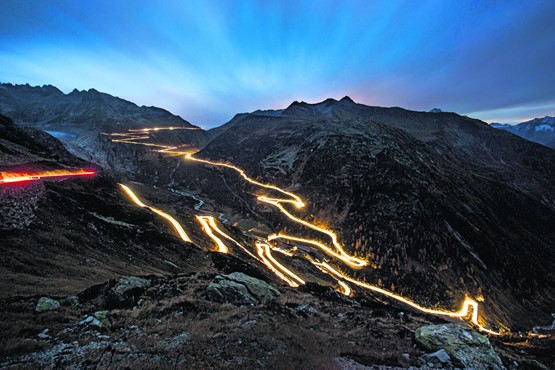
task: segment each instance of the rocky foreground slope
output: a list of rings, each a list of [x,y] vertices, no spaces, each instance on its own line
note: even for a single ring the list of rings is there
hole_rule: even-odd
[[[337,293],[333,289],[312,284],[297,290],[281,286],[277,289],[264,281],[240,272],[245,266],[237,261],[224,261],[220,258],[214,265],[232,272],[218,275],[214,269],[162,277],[158,276],[124,277],[93,286],[75,295],[69,296],[12,298],[2,300],[0,329],[6,334],[0,340],[0,366],[8,368],[46,367],[62,368],[195,369],[215,368],[230,369],[426,369],[436,368],[453,369],[546,369],[554,364],[553,341],[533,338],[489,339],[459,324],[450,324],[416,313],[404,311],[363,297],[348,298]]]

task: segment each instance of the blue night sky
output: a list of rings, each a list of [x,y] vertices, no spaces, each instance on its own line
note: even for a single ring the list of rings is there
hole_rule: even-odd
[[[427,110],[436,107],[490,121],[514,122],[555,113],[555,1],[450,1],[444,0],[388,1],[139,1],[48,1],[2,0],[0,4],[0,81],[35,85],[52,84],[64,91],[94,88],[138,103],[163,107],[202,127],[211,127],[225,122],[238,112],[285,107],[295,100],[313,102],[350,95],[355,101],[371,105],[396,106],[417,110]]]

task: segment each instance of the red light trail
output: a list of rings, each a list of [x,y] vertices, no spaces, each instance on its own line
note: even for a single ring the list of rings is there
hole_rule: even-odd
[[[0,185],[4,185],[38,180],[52,178],[57,178],[92,176],[96,174],[95,170],[79,169],[77,170],[52,170],[48,171],[28,172],[0,172]]]

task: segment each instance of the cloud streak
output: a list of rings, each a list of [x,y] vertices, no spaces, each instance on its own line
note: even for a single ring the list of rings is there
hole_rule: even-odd
[[[555,1],[519,2],[383,1],[379,2],[285,1],[167,1],[162,6],[150,1],[17,1],[3,1],[0,7],[4,21],[0,25],[0,80],[13,83],[52,84],[64,90],[95,88],[141,104],[161,106],[195,123],[208,127],[223,123],[236,113],[263,108],[278,108],[294,100],[316,101],[326,97],[352,96],[362,103],[425,110],[437,107],[486,119],[498,117],[508,121],[545,113],[553,106],[545,103],[555,101],[555,47],[555,24],[549,17],[555,13]]]

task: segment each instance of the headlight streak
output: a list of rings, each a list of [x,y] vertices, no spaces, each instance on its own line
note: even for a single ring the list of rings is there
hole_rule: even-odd
[[[154,128],[130,129],[125,133],[101,133],[101,134],[109,137],[112,142],[146,146],[156,148],[155,152],[172,154],[175,155],[183,155],[189,153],[186,151],[178,150],[180,146],[174,146],[161,144],[147,143],[138,140],[147,140],[152,137],[148,134],[151,132],[156,132],[166,130],[172,131],[175,130],[193,130],[191,131],[201,130],[200,128],[192,127],[156,127]]]
[[[334,251],[330,248],[323,244],[315,240],[296,237],[279,233],[280,234],[272,234],[268,236],[268,240],[270,241],[278,239],[283,239],[295,241],[306,244],[314,245],[321,249],[327,254],[331,256],[335,257],[341,260],[346,264],[353,268],[359,268],[365,265],[361,262],[366,262],[355,258],[349,255],[343,251],[343,253],[338,253]]]
[[[191,160],[211,165],[229,168],[236,171],[248,182],[258,186],[277,191],[294,199],[292,200],[280,200],[286,203],[290,203],[294,205],[298,208],[304,207],[304,202],[296,195],[290,192],[288,192],[274,185],[261,183],[248,177],[242,169],[233,165],[222,162],[215,162],[207,160],[197,158],[193,157],[193,153],[188,153],[185,155],[185,159]]]
[[[197,214],[196,218],[200,223],[205,233],[213,240],[216,245],[218,252],[223,253],[228,253],[228,249],[221,239],[215,235],[212,231],[213,228],[210,226],[215,226],[213,219],[207,216],[198,216]],[[215,229],[218,227],[214,227],[214,231]]]
[[[350,296],[352,295],[352,291],[350,287],[347,284],[340,280],[337,280],[337,281],[341,288],[340,293],[344,294],[346,296]]]
[[[237,246],[250,256],[256,260],[259,260],[258,257],[238,242],[232,237],[227,234],[218,227],[215,218],[212,216],[196,216],[199,222],[204,219],[203,228],[206,232],[205,226],[210,229],[210,234],[214,235],[211,230],[213,229],[217,233]],[[222,253],[228,253],[228,250],[222,252],[220,244],[215,241],[219,248]],[[218,237],[217,239],[221,241]]]
[[[292,250],[287,250],[271,245],[270,244],[271,249],[276,252],[283,254],[289,257],[293,257],[294,255],[294,251],[296,251],[296,247],[291,249]]]
[[[133,202],[142,208],[146,208],[154,212],[160,216],[164,218],[170,222],[182,240],[186,241],[191,243],[192,241],[177,220],[168,214],[154,207],[144,204],[135,194],[129,187],[120,183],[119,185]]]
[[[367,261],[349,255],[337,240],[337,236],[333,231],[327,230],[300,219],[292,214],[283,207],[282,203],[294,204],[298,209],[304,207],[304,202],[295,194],[286,191],[273,185],[261,183],[248,177],[242,169],[231,164],[195,158],[192,153],[185,154],[185,159],[217,166],[225,167],[235,170],[248,182],[265,188],[275,190],[292,198],[293,199],[278,199],[259,195],[258,200],[276,207],[291,220],[329,236],[337,252],[315,240],[280,234],[273,234],[268,236],[268,241],[279,239],[287,239],[316,246],[328,254],[355,268],[368,265]],[[407,305],[419,311],[429,314],[454,318],[464,319],[471,314],[469,321],[482,331],[492,335],[500,335],[501,333],[486,328],[479,323],[479,303],[467,295],[460,310],[455,312],[445,310],[428,308],[417,304],[411,300],[402,296],[370,284],[352,278],[334,269],[326,262],[310,261],[316,266],[326,270],[338,281],[343,294],[350,295],[353,291],[343,280],[347,281],[361,288],[381,294]],[[287,277],[285,271],[290,271],[270,258],[271,252],[270,246],[266,243],[257,242],[258,255],[262,258],[264,264],[292,287],[298,286],[298,281]]]
[[[360,287],[386,296],[414,308],[419,311],[429,314],[454,318],[464,319],[472,312],[470,320],[472,323],[482,331],[486,332],[493,335],[500,335],[501,333],[486,328],[478,322],[478,303],[470,297],[466,296],[461,308],[459,311],[455,312],[439,309],[433,309],[421,306],[409,299],[374,285],[369,284],[352,278],[345,274],[338,271],[325,262],[314,262],[312,263],[323,268],[333,275],[350,282]]]
[[[299,284],[304,285],[305,281],[281,264],[272,256],[270,246],[266,243],[260,243],[258,242],[254,244],[257,248],[259,256],[264,264],[280,278],[291,286],[295,288],[299,287]]]

